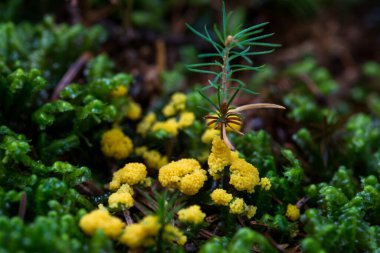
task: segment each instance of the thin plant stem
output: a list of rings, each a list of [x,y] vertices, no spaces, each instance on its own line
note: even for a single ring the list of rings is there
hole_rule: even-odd
[[[227,85],[228,65],[230,49],[232,48],[226,46],[223,58],[222,74],[221,83],[223,95],[223,103],[227,103],[228,98]]]

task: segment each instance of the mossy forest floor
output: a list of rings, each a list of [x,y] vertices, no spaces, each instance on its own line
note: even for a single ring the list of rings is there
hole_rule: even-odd
[[[0,2],[0,252],[237,252],[380,252],[380,41],[380,5],[377,1],[269,0],[247,1],[226,1],[227,10],[233,11],[229,24],[230,28],[245,27],[269,21],[265,32],[276,34],[263,41],[282,44],[271,54],[252,56],[253,66],[266,65],[260,72],[237,72],[236,77],[258,94],[238,93],[233,106],[255,103],[270,103],[285,106],[286,110],[260,109],[242,112],[244,137],[230,131],[226,133],[237,149],[233,153],[219,137],[219,133],[208,128],[203,117],[213,110],[207,100],[217,101],[216,90],[204,90],[206,96],[202,97],[198,91],[209,84],[210,74],[190,72],[187,66],[205,61],[198,54],[214,53],[215,48],[189,31],[185,23],[203,32],[206,25],[214,38],[213,23],[220,23],[222,16],[222,0],[169,1],[165,0],[103,0],[37,1],[6,0]]]

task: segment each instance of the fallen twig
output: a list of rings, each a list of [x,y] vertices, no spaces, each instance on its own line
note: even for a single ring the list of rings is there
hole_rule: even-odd
[[[124,209],[123,207],[123,213],[125,220],[128,226],[129,225],[130,225],[134,223],[130,215],[130,213],[128,209]]]
[[[24,219],[26,211],[27,201],[27,196],[25,192],[23,192],[21,196],[19,207],[18,214],[21,219]]]
[[[53,94],[51,98],[52,101],[58,99],[60,91],[64,89],[66,85],[70,83],[78,73],[83,66],[88,61],[92,58],[92,54],[89,52],[84,52],[77,60],[74,64],[72,64],[68,70],[59,82],[54,90]]]

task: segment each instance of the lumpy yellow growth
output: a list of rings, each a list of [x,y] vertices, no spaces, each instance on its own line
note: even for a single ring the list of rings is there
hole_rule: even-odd
[[[231,201],[233,198],[232,194],[227,193],[224,189],[215,189],[211,194],[211,198],[214,203],[218,205],[228,206]]]
[[[115,190],[119,188],[121,184],[135,185],[136,184],[143,183],[146,178],[147,172],[146,167],[144,164],[140,163],[128,163],[121,169],[115,172],[113,175],[112,181],[110,183],[109,187],[111,190]]]
[[[180,115],[180,117],[178,123],[179,128],[184,128],[192,125],[195,119],[195,116],[193,112],[182,112]]]
[[[181,246],[185,244],[187,240],[187,237],[176,227],[170,224],[167,224],[164,229],[164,233],[163,238],[168,241],[176,243]]]
[[[186,96],[185,94],[180,92],[177,92],[173,94],[171,98],[172,102],[172,103],[176,105],[176,108],[180,110],[185,109]]]
[[[199,205],[194,205],[187,208],[183,209],[181,209],[178,213],[178,219],[182,222],[197,224],[202,223],[205,217],[206,217],[205,213],[202,212]]]
[[[287,206],[287,210],[285,214],[286,217],[292,221],[295,221],[299,219],[300,215],[300,211],[297,207],[296,205],[288,204]]]
[[[174,108],[173,104],[170,104],[170,103],[166,105],[162,110],[163,115],[167,117],[173,116],[176,112],[175,108]]]
[[[180,183],[179,190],[183,193],[187,195],[194,195],[198,193],[199,189],[203,187],[204,183],[207,179],[206,172],[205,170],[196,170],[190,174],[186,175],[182,178]]]
[[[117,89],[112,90],[111,95],[114,97],[119,97],[124,96],[126,95],[128,91],[127,87],[124,86],[124,85],[120,85],[115,88]]]
[[[112,157],[116,159],[123,159],[128,157],[131,153],[133,149],[133,144],[130,138],[123,133],[121,129],[117,128],[115,128],[105,132],[102,136],[101,143],[101,148],[103,153],[108,157]]]
[[[233,162],[230,167],[230,179],[229,183],[235,187],[238,191],[246,191],[250,193],[254,191],[254,187],[259,184],[260,180],[259,177],[259,173],[256,167],[255,167],[249,163],[244,160],[239,158],[234,161]]]
[[[145,136],[149,131],[156,120],[156,116],[155,113],[151,112],[147,114],[137,126],[137,130],[136,131],[143,136]]]
[[[247,218],[250,219],[256,214],[257,208],[256,206],[250,205],[247,207]]]
[[[87,214],[82,217],[79,223],[80,228],[88,235],[93,235],[97,229],[102,229],[106,236],[112,239],[116,239],[121,233],[124,226],[124,223],[119,219],[110,215],[106,209],[99,209],[91,212]]]
[[[270,190],[271,186],[271,182],[270,181],[267,177],[262,177],[264,178],[261,178],[260,184],[262,189],[267,191]]]
[[[132,195],[133,195],[133,189],[127,184],[123,184],[115,193],[111,194],[108,198],[108,203],[111,208],[115,208],[116,207],[120,204],[124,205],[127,208],[129,208],[133,206],[134,202]]]
[[[136,120],[140,118],[141,117],[141,113],[142,111],[141,106],[137,103],[131,100],[128,105],[126,115],[126,117],[132,120]]]
[[[124,232],[120,238],[120,242],[130,247],[131,248],[136,248],[142,246],[144,242],[143,243],[146,234],[144,228],[139,224],[130,224],[132,225],[128,225],[125,229]]]
[[[230,209],[230,213],[233,214],[243,214],[245,211],[245,204],[243,199],[241,198],[235,198],[229,205]]]
[[[159,231],[161,227],[161,225],[157,216],[154,216],[150,215],[145,217],[140,221],[140,223],[144,229],[146,234],[150,236],[152,236],[156,235]]]
[[[232,163],[238,159],[239,159],[239,152],[237,151],[231,151],[231,163]]]
[[[214,138],[214,137],[219,136],[220,136],[220,131],[215,129],[206,129],[206,130],[203,134],[201,138],[202,142],[207,144],[212,142]]]
[[[207,180],[206,171],[202,169],[198,161],[194,159],[180,159],[182,160],[172,162],[160,168],[158,178],[160,183],[165,187],[177,189],[183,193],[187,195],[193,195],[197,193],[201,187],[203,187],[205,181]]]
[[[164,156],[160,154],[157,150],[148,150],[147,147],[143,146],[142,147],[136,148],[135,151],[136,154],[143,157],[145,162],[149,168],[158,169],[168,163],[168,159],[167,156]]]
[[[226,166],[230,165],[231,161],[231,152],[227,145],[218,137],[213,138],[211,153],[208,159],[209,171],[210,175],[215,179],[218,179],[225,166]]]
[[[152,126],[152,130],[153,132],[157,131],[162,130],[166,132],[170,135],[172,136],[176,136],[178,133],[179,126],[178,123],[175,118],[171,118],[167,120],[162,122],[157,122]]]
[[[177,92],[172,95],[171,99],[167,105],[163,108],[162,113],[167,117],[173,116],[176,112],[184,110],[186,106],[186,95],[182,93]]]
[[[147,247],[153,245],[154,241],[153,237],[156,236],[161,227],[157,216],[147,216],[138,223],[129,225],[125,228],[124,232],[120,238],[120,242],[126,245],[131,248]]]

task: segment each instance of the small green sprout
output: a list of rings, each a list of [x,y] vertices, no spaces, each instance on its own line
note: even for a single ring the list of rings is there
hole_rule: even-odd
[[[206,26],[204,29],[204,34],[187,25],[190,30],[203,39],[212,45],[216,52],[212,53],[200,54],[199,58],[210,58],[214,60],[204,63],[192,64],[188,66],[188,69],[195,72],[210,74],[214,76],[213,80],[209,80],[209,84],[198,91],[213,107],[214,111],[204,117],[208,121],[207,126],[215,124],[215,129],[219,129],[221,133],[221,137],[231,150],[235,149],[229,140],[226,133],[226,128],[228,127],[238,134],[242,135],[244,134],[230,125],[242,125],[242,119],[241,112],[247,110],[261,108],[270,108],[285,109],[283,106],[265,103],[249,104],[234,108],[233,101],[241,90],[255,95],[256,93],[245,87],[245,82],[233,77],[234,74],[241,71],[259,71],[265,66],[251,66],[252,63],[251,56],[267,54],[273,52],[275,48],[280,46],[279,44],[267,43],[259,40],[272,36],[274,33],[266,34],[262,34],[263,28],[269,23],[263,23],[243,29],[239,28],[237,32],[230,31],[228,24],[231,13],[226,14],[225,2],[222,0],[222,28],[220,29],[214,24],[214,33],[218,39],[214,40]],[[217,102],[212,101],[204,92],[213,87],[217,92]],[[256,51],[251,49],[256,46],[269,48],[268,50]],[[219,67],[219,71],[204,69],[204,67],[208,68],[213,67]],[[241,60],[249,64],[240,64]]]

